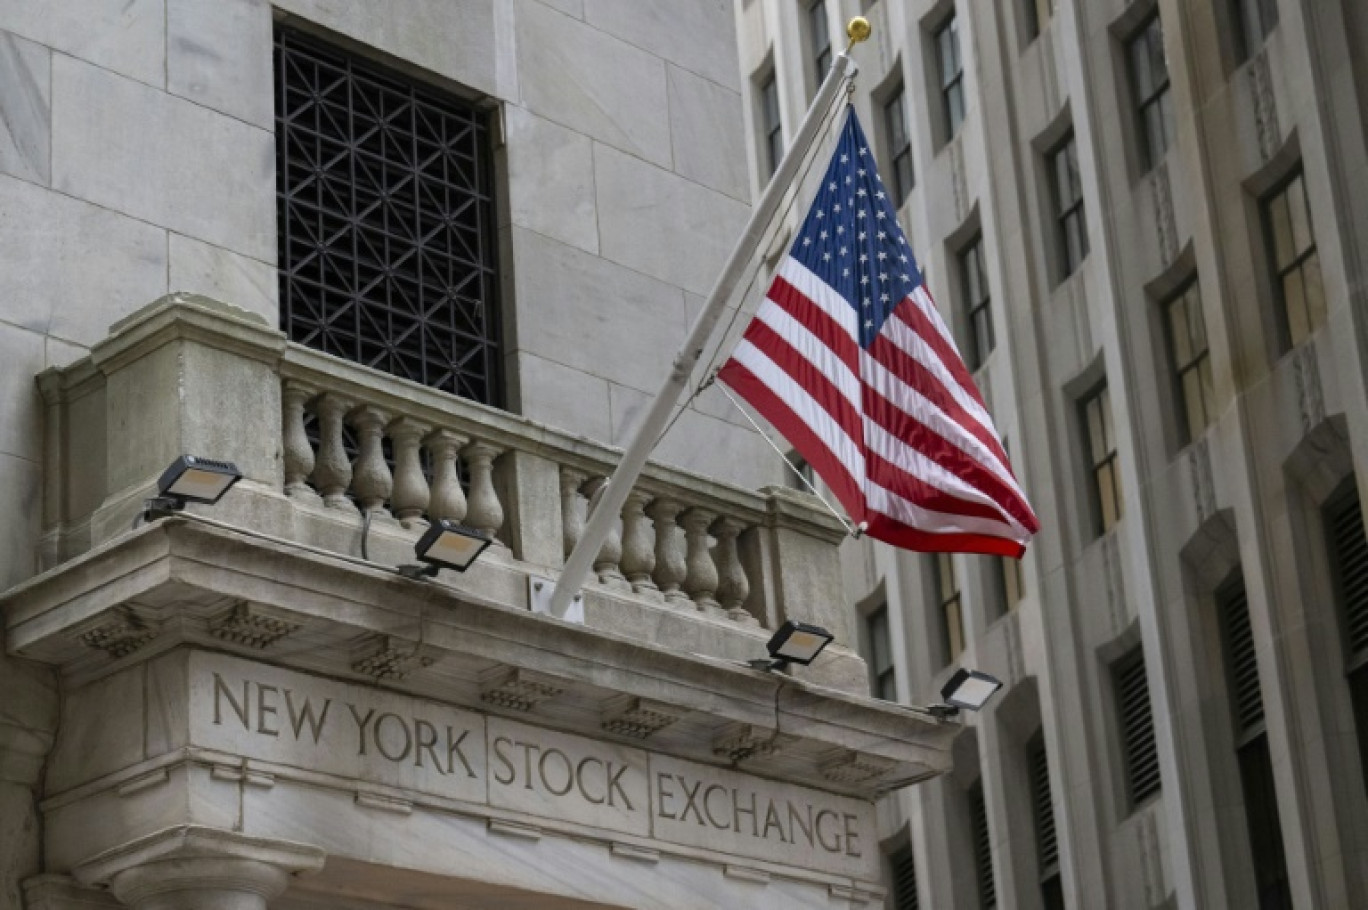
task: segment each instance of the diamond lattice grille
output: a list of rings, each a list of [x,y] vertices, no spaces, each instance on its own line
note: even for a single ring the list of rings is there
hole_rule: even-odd
[[[295,342],[483,403],[500,404],[491,168],[486,116],[474,107],[288,28],[276,29],[276,106],[281,325]]]

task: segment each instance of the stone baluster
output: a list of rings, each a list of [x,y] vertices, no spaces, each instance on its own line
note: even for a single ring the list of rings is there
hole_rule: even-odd
[[[743,624],[758,625],[758,620],[743,606],[749,594],[749,582],[739,556],[737,537],[746,528],[741,522],[733,518],[725,516],[718,519],[712,526],[712,532],[717,541],[715,552],[719,580],[717,595],[720,605],[731,619]]]
[[[287,381],[282,392],[283,414],[283,456],[285,480],[284,492],[291,497],[317,502],[319,497],[306,483],[315,466],[315,456],[305,428],[305,405],[317,392],[294,381]]]
[[[400,417],[391,422],[387,430],[393,442],[395,473],[391,502],[391,507],[395,517],[407,528],[422,524],[422,515],[428,509],[430,490],[422,469],[420,443],[431,427],[409,417]]]
[[[676,500],[666,497],[654,499],[647,511],[653,521],[655,533],[655,566],[654,579],[668,604],[691,604],[690,599],[680,588],[687,574],[684,542],[677,520],[683,506]]]
[[[649,494],[635,489],[629,493],[622,510],[623,531],[621,569],[635,592],[649,596],[658,596],[658,589],[652,579],[655,562],[651,529],[644,511],[651,498]]]
[[[622,551],[621,535],[616,522],[614,522],[604,540],[594,562],[594,569],[601,583],[617,588],[625,588],[627,585],[619,567]],[[584,489],[590,499],[586,515],[591,517],[608,482],[606,477],[596,477],[587,482]]]
[[[462,523],[467,515],[467,500],[460,482],[457,460],[459,451],[467,441],[465,437],[445,429],[436,429],[425,437],[424,442],[429,452],[432,474],[431,493],[427,512],[431,521],[446,520]]]
[[[350,510],[354,507],[345,494],[352,481],[352,466],[346,456],[343,439],[343,419],[350,406],[350,402],[332,393],[325,393],[315,402],[314,409],[318,419],[320,442],[316,460],[311,476],[313,485],[323,499],[324,505],[331,508]]]
[[[563,532],[563,555],[567,560],[581,538],[584,528],[585,520],[581,505],[580,488],[588,477],[585,473],[576,469],[562,466],[560,470],[560,483]]]
[[[504,521],[504,512],[493,483],[492,461],[501,451],[481,441],[473,441],[461,450],[469,472],[469,500],[466,522],[469,526],[491,537],[496,536]]]
[[[394,484],[391,472],[384,458],[382,445],[384,428],[389,419],[386,413],[370,405],[362,405],[350,413],[349,417],[358,437],[358,454],[352,465],[352,489],[362,511],[388,517],[384,503],[390,496]]]
[[[714,596],[718,586],[718,574],[709,547],[709,528],[716,517],[715,513],[702,508],[692,508],[683,513],[683,524],[685,532],[687,550],[686,557],[686,575],[683,586],[699,610],[710,613],[720,614],[720,606]]]

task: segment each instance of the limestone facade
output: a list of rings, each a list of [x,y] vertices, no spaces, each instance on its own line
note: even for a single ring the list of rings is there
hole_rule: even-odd
[[[827,38],[839,48],[846,17],[868,14],[875,36],[855,52],[862,69],[854,104],[877,143],[886,186],[895,152],[887,106],[902,104],[914,184],[902,208],[903,222],[940,306],[967,352],[974,339],[965,254],[981,242],[993,337],[973,367],[1044,527],[1012,581],[996,560],[955,556],[952,577],[931,558],[851,543],[843,549],[846,595],[868,659],[885,616],[892,659],[882,674],[900,700],[926,704],[958,665],[1000,676],[1007,687],[956,743],[953,773],[880,803],[880,833],[906,895],[934,908],[1368,907],[1368,816],[1363,695],[1353,693],[1357,655],[1329,509],[1368,489],[1368,305],[1363,274],[1368,203],[1368,72],[1363,64],[1368,18],[1355,0],[1285,0],[1263,3],[1168,0],[826,0],[738,0],[736,5],[755,193],[764,178],[762,88],[776,75],[785,136],[791,134],[816,83],[815,63]],[[1119,519],[1100,510],[1087,403],[1109,397]],[[1281,204],[1303,187],[1309,221],[1296,250],[1316,249],[1313,296],[1303,299],[1285,255]],[[1228,672],[1224,613],[1242,576],[1251,659],[1238,679]],[[1195,288],[1191,309],[1204,325],[1202,351],[1174,345],[1174,308]],[[1137,799],[1127,763],[1147,729],[1158,782]],[[1231,694],[1252,679],[1261,725],[1245,740]],[[1251,795],[1242,749],[1264,737],[1268,788]],[[1179,368],[1204,355],[1210,378],[1186,399]],[[1081,199],[1084,243],[1066,233],[1066,207]],[[1076,170],[1061,208],[1060,153],[1072,148]],[[941,43],[953,18],[960,64],[947,66]],[[1148,719],[1137,720],[1124,693],[1146,691]],[[962,615],[963,652],[946,630],[954,611]],[[1142,70],[1134,57],[1147,35],[1157,37]]]

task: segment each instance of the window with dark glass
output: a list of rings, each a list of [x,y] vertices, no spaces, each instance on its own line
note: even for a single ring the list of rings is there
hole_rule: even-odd
[[[992,557],[996,567],[996,584],[999,589],[1000,613],[1013,609],[1019,604],[1024,595],[1024,587],[1020,560],[1012,557]]]
[[[944,630],[947,663],[954,660],[965,650],[961,596],[952,555],[948,553],[936,553],[933,558],[933,572]]]
[[[275,35],[278,243],[281,323],[290,340],[388,373],[487,404],[502,405],[491,155],[487,114],[468,103],[336,47],[281,26]]]
[[[1237,50],[1241,61],[1251,57],[1262,45],[1278,23],[1278,11],[1277,0],[1229,0],[1235,25]]]
[[[769,74],[761,85],[759,93],[760,99],[762,142],[766,177],[773,175],[783,156],[784,144],[777,83],[774,74]]]
[[[1057,838],[1049,774],[1049,766],[1043,733],[1038,733],[1027,747],[1027,770],[1034,814],[1038,867],[1045,910],[1063,910],[1065,905],[1063,899]]]
[[[995,347],[989,288],[985,270],[982,237],[978,235],[960,254],[961,279],[965,297],[967,324],[967,363],[971,370],[978,370]]]
[[[1345,660],[1359,749],[1360,763],[1368,785],[1368,538],[1365,534],[1361,503],[1354,477],[1350,477],[1326,505],[1324,512]]]
[[[1027,40],[1032,40],[1038,36],[1048,23],[1054,12],[1054,0],[1019,0],[1023,5]]]
[[[1104,383],[1083,399],[1081,404],[1087,450],[1090,467],[1094,520],[1099,533],[1105,533],[1119,521],[1122,514],[1122,495],[1110,401],[1107,387]]]
[[[1268,251],[1272,266],[1276,294],[1281,304],[1284,327],[1289,345],[1294,347],[1305,341],[1326,320],[1326,303],[1303,174],[1299,171],[1265,199],[1264,208]]]
[[[825,0],[816,0],[808,6],[808,23],[815,80],[814,86],[820,85],[832,63],[832,47]]]
[[[963,67],[960,48],[957,16],[952,13],[936,32],[935,40],[947,139],[953,137],[964,120],[965,106],[963,79]]]
[[[1075,137],[1071,134],[1049,154],[1050,177],[1057,229],[1061,281],[1074,273],[1088,254],[1088,244],[1083,196]]]
[[[891,877],[891,885],[889,896],[891,910],[919,910],[919,899],[915,861],[911,845],[908,842],[890,854],[888,860]]]
[[[1174,137],[1174,118],[1161,19],[1156,11],[1127,43],[1131,77],[1143,145],[1143,156],[1146,167],[1152,167],[1160,162]]]
[[[991,838],[983,789],[981,781],[971,788],[968,793],[971,833],[973,842],[980,907],[984,910],[991,910],[996,907],[996,889],[993,871]]]
[[[1171,359],[1176,381],[1186,442],[1198,438],[1214,419],[1214,391],[1199,285],[1194,280],[1168,300],[1165,306],[1165,321]]]
[[[1258,901],[1258,910],[1291,910],[1290,886],[1286,864],[1268,740],[1265,727],[1256,653],[1248,611],[1247,597],[1243,577],[1238,575],[1215,592],[1221,635],[1221,645],[1245,814]]]
[[[1139,646],[1115,665],[1112,674],[1125,777],[1130,804],[1135,807],[1160,790],[1161,783],[1143,652]]]
[[[910,134],[908,130],[905,103],[905,92],[900,84],[891,94],[884,106],[884,117],[893,181],[895,207],[900,207],[914,185]]]
[[[786,457],[786,476],[789,487],[811,493],[815,482],[815,475],[811,466],[804,458],[795,451],[790,451]]]
[[[866,630],[869,649],[869,667],[871,675],[871,691],[875,697],[890,701],[897,701],[896,682],[896,670],[894,664],[888,610],[885,604],[866,616]]]

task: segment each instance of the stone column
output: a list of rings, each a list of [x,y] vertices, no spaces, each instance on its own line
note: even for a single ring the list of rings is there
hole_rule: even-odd
[[[623,530],[623,547],[620,567],[635,592],[659,598],[659,592],[652,578],[655,567],[655,557],[653,536],[644,509],[651,500],[651,495],[634,489],[628,496],[622,512]]]
[[[320,848],[292,842],[272,840],[198,826],[186,825],[170,828],[107,851],[79,865],[74,871],[75,878],[85,886],[105,886],[130,910],[266,910],[270,901],[286,889],[292,876],[321,870],[326,855]]]
[[[395,518],[408,528],[425,525],[421,516],[428,509],[430,490],[422,469],[420,447],[422,438],[428,433],[430,427],[406,415],[393,420],[387,429],[393,443],[395,465],[394,480],[391,496],[391,507]]]
[[[647,511],[654,523],[655,537],[655,568],[654,579],[666,602],[675,605],[691,605],[691,599],[680,589],[687,573],[684,542],[676,520],[683,507],[678,501],[663,496],[653,501]]]
[[[21,883],[41,869],[41,825],[36,798],[46,757],[53,744],[58,717],[58,694],[54,678],[48,668],[0,652],[0,734],[0,907],[22,907]]]
[[[291,380],[286,383],[283,392],[283,441],[282,448],[286,495],[316,504],[321,502],[320,497],[305,483],[315,467],[315,456],[305,428],[305,405],[316,395],[316,391]]]

